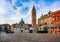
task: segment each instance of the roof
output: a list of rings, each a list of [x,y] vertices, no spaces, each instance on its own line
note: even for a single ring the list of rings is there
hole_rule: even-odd
[[[52,14],[46,14],[42,16],[38,19],[44,19],[52,16]]]
[[[10,24],[3,24],[0,26],[10,26]]]
[[[55,13],[60,13],[60,10],[56,10],[58,11],[52,12]]]
[[[16,24],[12,24],[13,27],[16,27]]]
[[[35,6],[33,4],[33,10],[35,10]]]
[[[28,27],[32,27],[32,24],[28,24]]]
[[[24,19],[23,21],[23,17],[19,23],[20,24],[25,24]]]

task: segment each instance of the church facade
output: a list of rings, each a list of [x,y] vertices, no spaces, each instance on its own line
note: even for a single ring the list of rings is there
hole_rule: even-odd
[[[25,24],[24,19],[23,21],[23,17],[20,22],[15,24],[12,24],[13,28],[14,28],[14,32],[28,32],[28,24]]]

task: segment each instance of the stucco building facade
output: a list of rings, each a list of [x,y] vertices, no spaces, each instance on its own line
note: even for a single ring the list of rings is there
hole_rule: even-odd
[[[45,26],[48,30],[48,33],[51,33],[52,31],[52,12],[50,11],[46,14],[41,16],[38,20],[38,30],[44,30]]]
[[[58,11],[53,12],[53,17],[52,15],[53,21],[52,20],[53,27],[53,33],[56,34],[60,34],[60,10],[56,10]]]

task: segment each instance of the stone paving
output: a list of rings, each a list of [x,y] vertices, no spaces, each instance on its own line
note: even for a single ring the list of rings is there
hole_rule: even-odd
[[[0,35],[0,42],[60,42],[60,35],[58,34],[48,34],[36,33],[15,33],[11,34],[13,33],[5,34],[7,33],[3,33],[1,34]]]

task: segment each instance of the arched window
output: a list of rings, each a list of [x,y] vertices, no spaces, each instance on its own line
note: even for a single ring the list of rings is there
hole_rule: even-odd
[[[44,24],[47,25],[47,23]]]
[[[27,28],[24,29],[27,30]]]
[[[58,16],[57,19],[60,20],[60,16]]]

